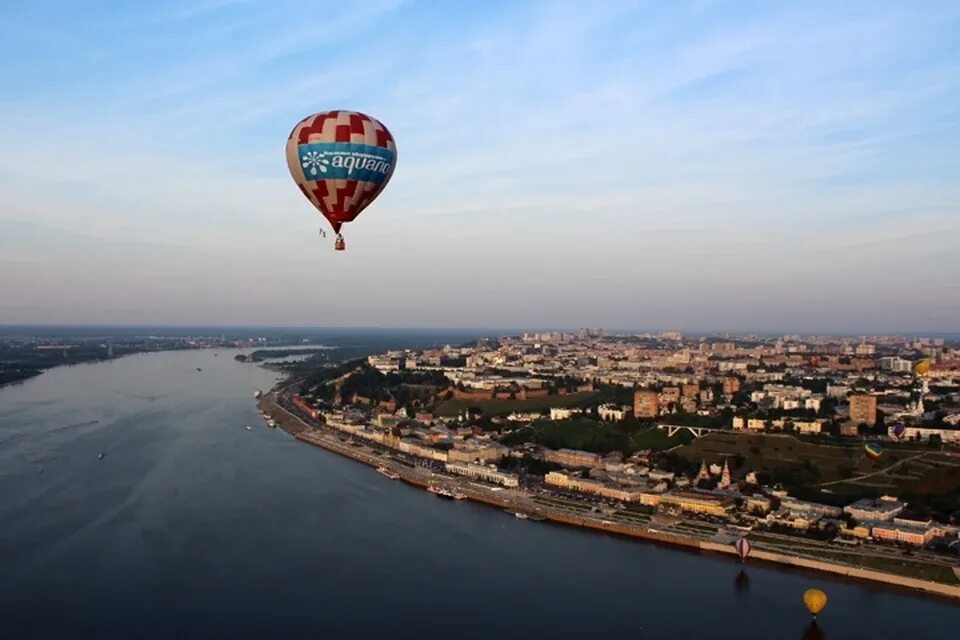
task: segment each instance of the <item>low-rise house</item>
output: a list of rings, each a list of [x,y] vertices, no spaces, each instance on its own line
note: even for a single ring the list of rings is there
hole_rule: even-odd
[[[874,523],[871,531],[873,538],[877,540],[909,544],[917,546],[924,546],[944,533],[943,527],[930,521],[922,522],[898,518],[894,518],[891,522]]]
[[[855,538],[863,540],[869,538],[871,533],[871,526],[868,524],[858,524],[851,528],[849,527],[840,528],[839,532],[841,536]]]
[[[675,475],[673,472],[665,471],[658,469],[650,469],[648,473],[648,478],[652,481],[663,481],[670,482],[674,481]]]
[[[428,446],[418,439],[408,438],[399,438],[395,437],[384,437],[384,444],[405,453],[416,456],[442,462],[447,462],[448,452]]]
[[[822,434],[826,420],[793,420],[787,422],[792,424],[794,430],[802,434]]]
[[[747,512],[754,513],[758,512],[764,514],[769,513],[772,504],[770,499],[762,495],[757,494],[744,496],[744,507]]]
[[[840,434],[843,436],[852,437],[856,437],[859,433],[859,428],[858,424],[850,421],[848,421],[841,424],[840,429]]]
[[[618,422],[623,420],[627,414],[627,410],[616,405],[607,404],[605,405],[600,405],[598,409],[599,418],[603,421]]]
[[[512,412],[507,416],[507,420],[513,422],[530,422],[543,418],[542,414],[535,412]]]
[[[802,517],[814,522],[823,517],[835,518],[839,518],[843,511],[840,507],[836,507],[819,503],[804,501],[787,496],[781,499],[781,509],[785,510],[792,515]]]
[[[574,468],[589,468],[601,466],[601,456],[597,454],[581,450],[565,449],[554,450],[544,449],[543,456],[545,460],[562,466]]]
[[[878,499],[866,498],[861,499],[843,508],[843,511],[859,521],[887,521],[892,520],[905,509],[906,503],[900,501],[895,498],[888,496],[884,496]]]
[[[640,498],[643,491],[638,487],[627,487],[612,483],[594,479],[582,478],[568,474],[554,471],[546,474],[544,479],[545,484],[563,489],[581,492],[625,502],[640,502]]]
[[[461,442],[456,442],[451,450],[447,452],[447,460],[451,462],[474,462],[478,461],[486,463],[498,461],[509,455],[509,448],[498,443],[486,443],[472,439]]]
[[[448,462],[445,466],[446,470],[451,473],[465,476],[510,488],[514,488],[519,486],[519,479],[517,475],[501,471],[494,465],[489,465],[454,462]]]
[[[320,412],[318,408],[306,399],[299,395],[294,395],[292,399],[293,405],[300,411],[312,420],[319,420]]]
[[[729,514],[734,508],[734,500],[730,496],[692,490],[682,490],[659,494],[658,506],[665,509],[712,516],[723,517]]]

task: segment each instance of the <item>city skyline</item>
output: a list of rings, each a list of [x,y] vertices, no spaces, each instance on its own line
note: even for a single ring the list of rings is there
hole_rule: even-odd
[[[307,4],[214,1],[150,7],[54,4],[10,6],[0,10],[0,78],[7,90],[0,109],[0,323],[477,327],[657,327],[704,331],[870,334],[956,332],[960,299],[960,193],[960,73],[953,53],[960,9],[950,3],[930,3],[921,9],[890,3],[754,6],[707,2],[657,4],[449,3],[384,2],[310,9],[325,19],[301,20]],[[282,147],[290,128],[308,112],[353,107],[383,120],[398,141],[397,174],[380,199],[347,229],[350,251],[336,256],[316,231],[325,224],[300,195],[287,174]]]
[[[72,330],[79,336],[90,336],[101,330],[128,332],[142,330],[158,330],[164,335],[189,336],[204,336],[222,332],[233,334],[246,331],[284,332],[289,334],[323,332],[377,332],[392,331],[416,333],[448,333],[463,336],[475,334],[478,339],[491,339],[497,336],[520,336],[527,334],[555,333],[574,337],[580,332],[586,330],[592,335],[611,337],[663,337],[678,334],[685,338],[703,338],[707,340],[721,338],[749,339],[753,337],[760,339],[780,338],[789,339],[835,338],[849,341],[858,340],[865,342],[898,338],[913,339],[943,339],[954,340],[960,338],[960,332],[919,331],[889,332],[826,332],[779,331],[756,329],[727,329],[663,327],[604,327],[542,326],[511,327],[503,326],[413,326],[391,325],[264,325],[236,323],[205,324],[187,323],[35,323],[0,323],[0,334],[9,337],[22,337],[56,339],[71,335]]]

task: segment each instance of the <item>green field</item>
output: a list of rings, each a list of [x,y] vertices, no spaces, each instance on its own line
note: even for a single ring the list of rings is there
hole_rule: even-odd
[[[656,428],[648,428],[643,430],[630,434],[630,441],[634,450],[643,450],[648,449],[653,451],[657,451],[688,444],[694,440],[693,434],[686,430],[679,431],[673,436],[668,436],[666,432]]]
[[[960,462],[937,452],[922,450],[886,449],[878,461],[866,458],[859,440],[845,446],[799,440],[790,435],[726,433],[710,433],[677,450],[678,454],[691,461],[718,462],[725,458],[737,458],[738,466],[735,475],[749,470],[766,473],[772,482],[781,482],[799,497],[837,504],[843,504],[864,496],[878,496],[886,493],[903,497],[916,506],[926,506],[941,514],[947,514],[960,508]]]
[[[808,461],[818,468],[821,481],[842,480],[844,467],[848,474],[860,474],[883,468],[905,455],[899,452],[875,461],[867,459],[858,443],[848,446],[824,445],[801,441],[789,435],[722,433],[715,432],[698,439],[677,451],[690,460],[705,460],[709,463],[718,462],[725,458],[739,455],[745,458],[744,469],[762,470],[791,469]]]
[[[642,449],[659,450],[681,445],[693,438],[686,430],[670,438],[665,432],[651,427],[634,430],[622,423],[605,423],[583,418],[559,421],[540,420],[527,427],[518,429],[502,440],[504,444],[513,446],[526,442],[533,442],[551,449],[569,448],[604,454],[614,450],[629,454]]]
[[[906,557],[902,560],[885,556],[865,554],[861,555],[829,550],[820,550],[817,554],[819,559],[824,559],[836,561],[853,566],[906,576],[955,586],[959,582],[950,566],[919,562],[912,558]]]
[[[451,399],[440,402],[434,409],[434,413],[439,416],[455,416],[467,409],[473,407],[481,409],[487,415],[499,415],[514,412],[520,412],[544,410],[553,407],[568,407],[577,405],[581,403],[594,400],[596,395],[594,392],[587,391],[569,394],[557,395],[521,400],[512,400],[508,399],[500,400],[465,400]]]
[[[836,562],[848,565],[953,585],[959,582],[950,566],[919,560],[913,556],[892,556],[885,554],[871,552],[869,547],[862,547],[855,550],[844,550],[824,543],[798,537],[794,539],[787,540],[780,536],[771,535],[761,532],[754,532],[749,536],[761,549]]]

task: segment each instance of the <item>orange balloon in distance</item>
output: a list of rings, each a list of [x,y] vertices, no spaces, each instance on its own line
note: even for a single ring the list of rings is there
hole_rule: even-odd
[[[803,602],[809,612],[815,617],[824,609],[827,603],[827,596],[821,589],[812,588],[805,591],[803,595]]]
[[[353,221],[381,192],[390,180],[396,165],[396,147],[392,134],[380,121],[359,112],[337,110],[313,114],[300,121],[290,133],[286,146],[286,159],[291,175],[303,194],[330,223],[337,236],[335,247],[341,250],[346,246],[340,233],[343,224]]]
[[[930,360],[924,360],[915,365],[915,372],[920,376],[925,376],[929,372],[930,366]]]

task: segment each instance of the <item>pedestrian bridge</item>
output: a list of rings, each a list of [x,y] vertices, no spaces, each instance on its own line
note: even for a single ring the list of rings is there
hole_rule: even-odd
[[[673,436],[678,432],[685,429],[694,435],[695,439],[701,437],[709,432],[724,431],[724,429],[701,427],[680,425],[658,424],[655,427],[663,431],[666,431],[669,437]]]

